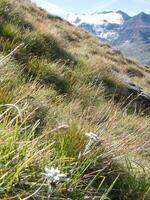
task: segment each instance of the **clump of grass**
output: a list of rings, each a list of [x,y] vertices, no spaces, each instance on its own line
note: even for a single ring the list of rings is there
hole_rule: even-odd
[[[93,171],[93,176],[91,170],[89,170],[93,164],[96,165],[98,156],[98,152],[95,147],[95,144],[92,149],[92,140],[91,143],[91,151],[87,152],[87,155],[81,155],[83,154],[89,139],[87,138],[81,130],[79,131],[71,127],[61,125],[61,126],[55,128],[44,134],[42,134],[36,137],[35,134],[36,125],[32,127],[26,127],[26,122],[27,118],[22,119],[22,122],[20,123],[18,118],[15,119],[15,123],[11,124],[12,119],[9,119],[9,115],[3,118],[0,123],[1,135],[0,155],[1,155],[0,163],[1,169],[1,193],[2,197],[8,198],[10,197],[14,198],[16,195],[20,198],[31,196],[38,198],[42,195],[46,197],[48,191],[47,187],[50,187],[45,182],[44,176],[42,175],[46,166],[48,167],[53,166],[58,167],[66,173],[68,173],[69,181],[64,184],[60,184],[53,188],[52,184],[52,190],[50,194],[53,198],[60,198],[73,197],[77,199],[85,196],[87,188],[88,192],[93,187],[89,183],[94,179],[96,172]],[[96,195],[96,190],[93,189],[92,195]],[[75,147],[76,151],[72,155],[72,151]],[[9,124],[9,130],[6,128]],[[91,173],[88,178],[88,173]],[[36,193],[32,194],[34,190]],[[40,190],[36,189],[40,188]]]
[[[17,24],[21,22],[20,16],[22,16],[15,10],[14,10],[12,5],[9,0],[1,0],[0,5],[0,11],[1,21],[4,22],[11,22],[15,24]]]
[[[109,198],[116,199],[116,198],[125,200],[131,198],[136,200],[144,197],[148,194],[149,184],[148,178],[144,177],[138,177],[136,171],[131,171],[132,165],[128,166],[129,171],[124,171],[116,165],[111,164],[111,158],[109,152],[107,156],[102,145],[98,134],[90,133],[85,134],[86,130],[84,126],[79,127],[77,123],[72,121],[70,124],[62,124],[46,131],[39,135],[36,135],[36,131],[38,124],[31,126],[27,126],[27,120],[30,118],[23,115],[20,119],[21,110],[16,103],[16,105],[20,111],[13,119],[9,117],[11,115],[10,110],[1,118],[0,125],[1,140],[0,151],[1,158],[0,160],[1,172],[0,170],[1,177],[0,181],[2,198],[16,198],[14,197],[24,198],[28,197],[37,198],[43,197],[44,198],[64,198],[83,199],[86,195],[89,198],[93,198],[97,196],[100,200]],[[45,178],[44,173],[45,167],[49,168],[53,167],[58,168],[69,178],[62,183],[58,181],[57,184],[50,181],[49,176]]]
[[[0,3],[0,16],[4,16],[3,17],[2,19],[6,19],[7,20],[10,13],[11,7],[9,3],[10,2],[6,0],[2,0]]]
[[[55,39],[51,36],[42,35],[38,32],[34,32],[28,33],[27,31],[27,34],[22,38],[22,42],[24,42],[25,46],[27,47],[21,50],[17,55],[17,59],[21,61],[25,62],[29,56],[36,56],[41,58],[45,58],[49,60],[49,61],[53,61],[57,59],[61,60],[63,62],[67,63],[74,62],[74,61],[71,55],[70,55],[61,47],[60,46]]]
[[[0,25],[0,33],[1,37],[2,37],[6,38],[6,40],[8,39],[12,41],[13,40],[20,40],[18,39],[22,36],[20,36],[20,32],[19,27],[18,27],[11,23],[6,23],[6,24],[4,23]]]
[[[0,105],[8,104],[13,100],[13,96],[11,92],[6,88],[2,87],[4,88],[0,88]]]
[[[36,79],[40,82],[50,86],[51,85],[53,85],[57,91],[63,94],[69,92],[70,88],[70,84],[65,74],[64,75],[63,66],[58,62],[56,63],[52,62],[48,62],[47,59],[41,59],[34,57],[33,59],[32,57],[28,59],[27,64],[24,68],[23,72],[26,74],[27,74],[27,79]]]
[[[132,163],[130,160],[126,159],[125,162],[125,167],[127,170],[123,173],[124,172],[120,172],[120,178],[119,178],[111,192],[112,199],[124,200],[133,199],[139,199],[137,200],[144,199],[148,199],[149,194],[150,190],[150,178],[145,172],[143,168],[136,163]]]

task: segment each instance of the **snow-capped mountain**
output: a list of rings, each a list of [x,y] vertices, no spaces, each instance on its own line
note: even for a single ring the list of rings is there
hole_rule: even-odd
[[[66,17],[66,18],[69,22],[90,32],[100,38],[107,41],[113,41],[117,39],[119,37],[118,32],[124,23],[130,18],[128,15],[121,11],[116,11],[118,12],[109,11],[111,12],[98,12],[86,15],[84,14],[71,14]]]
[[[129,57],[137,59],[142,63],[150,65],[150,15],[142,12],[139,14],[135,16],[131,17],[129,16],[125,13],[121,11],[112,11],[108,12],[102,12],[90,14],[72,14],[67,16],[66,18],[69,22],[90,32],[102,40],[107,42],[109,43],[116,48],[122,50],[123,54]]]

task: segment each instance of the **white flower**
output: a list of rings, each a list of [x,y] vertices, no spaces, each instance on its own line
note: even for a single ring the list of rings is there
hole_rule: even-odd
[[[99,140],[98,139],[98,137],[95,133],[91,132],[88,132],[84,134],[89,137],[91,139],[95,141]]]
[[[45,168],[45,173],[44,174],[48,180],[52,183],[56,183],[68,180],[66,174],[59,173],[61,172],[57,169],[59,168],[56,168],[56,169],[52,167],[53,168],[47,169],[49,168]]]

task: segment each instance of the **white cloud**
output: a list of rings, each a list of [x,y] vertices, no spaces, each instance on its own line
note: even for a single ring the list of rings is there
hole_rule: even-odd
[[[32,2],[36,3],[36,4],[49,12],[49,13],[60,16],[64,16],[68,14],[67,13],[63,8],[61,8],[58,6],[54,4],[49,2],[46,0],[32,0]]]

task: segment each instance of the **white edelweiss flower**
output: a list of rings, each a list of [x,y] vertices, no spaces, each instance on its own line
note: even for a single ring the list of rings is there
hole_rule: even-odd
[[[57,167],[56,169],[52,167],[53,168],[47,169],[49,168],[45,168],[45,173],[44,174],[48,180],[49,180],[53,183],[56,183],[68,180],[66,174],[60,173],[60,169],[59,171]]]
[[[89,137],[91,139],[95,141],[99,140],[98,139],[98,137],[95,133],[91,132],[88,132],[84,134]]]

